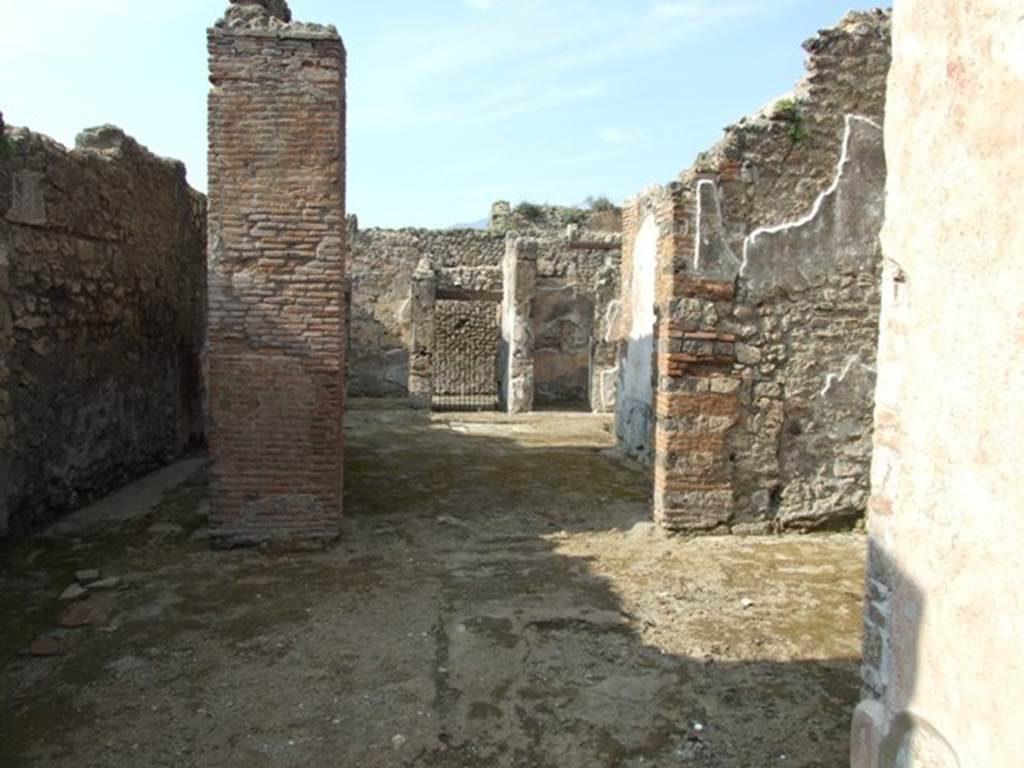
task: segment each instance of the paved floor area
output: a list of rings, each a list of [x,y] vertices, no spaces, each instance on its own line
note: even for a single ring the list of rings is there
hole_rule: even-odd
[[[345,534],[336,548],[319,553],[210,552],[203,537],[208,473],[204,460],[178,464],[0,554],[0,766],[247,766],[442,766],[719,766],[731,768],[846,765],[848,719],[857,698],[864,541],[856,534],[774,539],[665,539],[648,521],[647,473],[613,455],[607,418],[579,414],[432,416],[358,402],[348,415]],[[114,580],[76,601],[57,599],[84,568]]]

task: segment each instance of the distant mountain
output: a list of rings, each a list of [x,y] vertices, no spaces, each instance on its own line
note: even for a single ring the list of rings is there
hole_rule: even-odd
[[[453,225],[448,228],[453,230],[458,229],[472,229],[483,230],[488,228],[489,224],[489,218],[485,218],[474,222],[457,224]]]

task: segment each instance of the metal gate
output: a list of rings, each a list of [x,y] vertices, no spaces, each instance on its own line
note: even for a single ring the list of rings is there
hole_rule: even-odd
[[[499,405],[499,386],[498,363],[500,337],[500,293],[456,290],[437,290],[435,306],[435,326],[433,364],[433,389],[432,408],[437,411],[474,411],[497,410]]]

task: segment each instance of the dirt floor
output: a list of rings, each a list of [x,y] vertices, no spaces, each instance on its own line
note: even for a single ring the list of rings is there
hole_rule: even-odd
[[[347,416],[346,521],[341,542],[328,552],[209,551],[204,530],[208,469],[204,460],[179,463],[30,539],[0,552],[0,766],[20,766],[246,766],[372,767],[377,766],[530,766],[554,768],[640,766],[846,766],[849,716],[857,700],[864,542],[859,534],[753,539],[666,539],[648,522],[649,486],[646,472],[614,456],[607,418],[578,414],[429,416],[358,402]],[[57,599],[84,568],[116,580],[72,602]]]

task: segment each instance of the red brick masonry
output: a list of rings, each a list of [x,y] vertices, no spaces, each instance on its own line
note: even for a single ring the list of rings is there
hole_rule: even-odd
[[[214,543],[227,547],[276,540],[329,540],[339,535],[342,506],[342,422],[344,389],[345,115],[345,49],[334,29],[293,25],[271,29],[217,27],[208,33],[211,89],[209,100],[209,337],[210,441],[215,466],[210,518]]]

